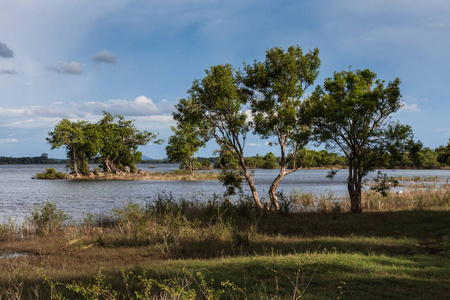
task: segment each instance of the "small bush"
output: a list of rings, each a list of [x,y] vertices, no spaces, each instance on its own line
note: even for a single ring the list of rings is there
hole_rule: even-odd
[[[57,209],[55,204],[50,202],[47,200],[45,204],[35,207],[30,216],[28,220],[35,230],[36,234],[43,235],[50,233],[62,228],[67,220],[68,220],[68,216],[61,210]]]
[[[65,179],[67,175],[67,174],[60,172],[56,172],[56,169],[54,168],[45,168],[46,172],[44,173],[39,173],[34,176],[34,178],[39,179]]]

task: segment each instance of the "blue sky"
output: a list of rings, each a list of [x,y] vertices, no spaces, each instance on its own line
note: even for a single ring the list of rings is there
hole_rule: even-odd
[[[44,139],[61,118],[96,121],[104,110],[134,119],[138,129],[159,132],[161,138],[167,140],[171,133],[173,107],[180,98],[184,98],[194,79],[204,77],[204,70],[213,65],[228,63],[240,67],[244,61],[263,60],[267,49],[278,46],[286,49],[291,45],[299,45],[305,51],[318,47],[322,64],[316,84],[322,84],[325,78],[350,66],[354,69],[370,68],[381,79],[390,81],[397,77],[402,80],[401,89],[405,106],[394,118],[412,126],[416,139],[420,139],[426,146],[433,148],[447,143],[450,137],[449,69],[450,65],[450,2],[446,0],[334,0],[297,1],[279,0],[231,0],[227,1],[209,0],[110,0],[106,1],[70,0],[48,0],[40,1],[18,0],[0,0],[0,156],[37,156],[46,151],[52,157],[65,157],[64,150],[52,151]],[[247,143],[247,155],[264,154],[270,151],[278,154],[277,147],[269,148],[264,141],[252,136]],[[165,146],[149,145],[141,148],[144,155],[156,158],[165,158]],[[216,147],[213,142],[199,152],[199,156],[210,156]]]

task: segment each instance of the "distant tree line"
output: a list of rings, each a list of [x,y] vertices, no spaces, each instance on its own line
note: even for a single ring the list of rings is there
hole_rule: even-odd
[[[49,159],[47,154],[45,153],[40,156],[32,157],[20,157],[16,158],[10,157],[0,157],[0,164],[63,164],[67,162],[64,160],[55,160],[50,158]]]

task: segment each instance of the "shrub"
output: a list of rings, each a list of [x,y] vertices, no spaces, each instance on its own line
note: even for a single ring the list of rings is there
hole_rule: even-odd
[[[42,173],[39,173],[34,176],[34,178],[39,179],[65,179],[67,175],[67,174],[60,172],[56,172],[56,169],[54,168],[45,168],[46,172]]]
[[[28,220],[34,228],[36,234],[43,235],[53,232],[63,227],[65,223],[68,219],[68,216],[61,210],[57,209],[55,203],[50,202],[47,200],[45,204],[40,205],[34,208],[34,211],[31,212],[31,215]]]

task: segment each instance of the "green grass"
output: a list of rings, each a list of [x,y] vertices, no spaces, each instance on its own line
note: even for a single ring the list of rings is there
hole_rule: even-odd
[[[383,201],[397,203],[382,206],[390,210],[376,210],[367,206],[363,215],[352,215],[325,205],[323,209],[315,212],[257,212],[246,200],[233,204],[223,200],[212,200],[208,203],[180,201],[161,195],[147,205],[130,203],[104,219],[88,218],[82,224],[57,227],[51,231],[40,232],[33,226],[23,227],[4,224],[1,231],[0,253],[21,253],[26,255],[0,261],[0,292],[0,299],[20,294],[22,298],[45,299],[62,295],[69,299],[119,299],[295,299],[303,299],[450,299],[450,206],[446,201],[449,191],[441,191],[438,195],[431,193],[425,202],[423,193],[404,195],[408,199],[387,198]],[[35,210],[39,220],[60,212],[48,204]],[[371,195],[366,195],[365,201],[370,200]],[[401,207],[400,203],[407,204],[406,209]],[[82,293],[91,295],[83,298]]]

